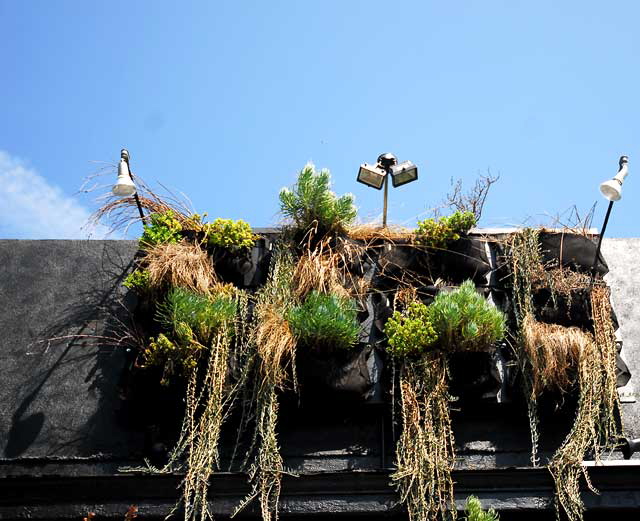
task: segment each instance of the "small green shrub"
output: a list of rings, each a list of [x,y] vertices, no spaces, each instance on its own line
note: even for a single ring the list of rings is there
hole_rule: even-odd
[[[464,212],[456,211],[450,216],[441,217],[437,220],[433,218],[429,218],[418,222],[418,227],[416,231],[416,238],[417,242],[426,246],[436,248],[442,248],[446,247],[447,243],[460,239],[462,235],[467,233],[476,223],[475,215],[471,212]]]
[[[206,223],[201,227],[206,234],[208,245],[224,248],[233,251],[248,249],[252,247],[258,237],[253,233],[249,224],[241,219],[236,221],[229,219],[216,218],[212,223]]]
[[[324,347],[341,349],[348,348],[356,343],[360,327],[356,317],[357,313],[354,300],[331,294],[324,294],[313,290],[302,304],[291,309],[286,317],[298,341],[310,348]]]
[[[438,335],[441,347],[449,351],[476,350],[481,350],[504,337],[505,331],[505,319],[504,314],[486,301],[476,290],[473,281],[467,280],[458,288],[451,292],[438,294],[433,302],[429,307],[429,316]]]
[[[136,270],[127,275],[123,282],[123,285],[128,288],[135,291],[139,294],[144,294],[149,290],[150,280],[150,275],[148,271],[144,269],[136,269]]]
[[[464,521],[499,521],[499,516],[493,508],[486,511],[483,510],[480,500],[474,496],[469,496],[466,501],[465,508],[465,515]]]
[[[222,292],[209,296],[204,296],[180,287],[174,287],[168,292],[165,302],[160,305],[158,312],[159,319],[163,325],[173,331],[179,341],[187,343],[194,334],[200,344],[209,345],[216,333],[225,326],[231,328],[236,314],[237,304],[233,297]]]
[[[144,226],[144,230],[140,240],[140,247],[147,248],[164,243],[174,243],[179,241],[181,237],[182,226],[173,211],[169,210],[163,213],[152,213],[149,217],[151,224]]]
[[[429,310],[425,304],[414,300],[403,312],[396,311],[388,320],[385,327],[385,332],[388,338],[388,350],[393,356],[400,357],[418,355],[426,351],[438,338],[436,331],[431,322]]]
[[[292,221],[293,226],[296,230],[304,233],[313,228],[317,227],[319,235],[324,235],[328,233],[341,233],[345,231],[347,226],[352,223],[356,216],[357,211],[354,202],[354,195],[348,194],[338,197],[330,189],[330,173],[326,168],[317,173],[313,164],[308,163],[299,173],[297,182],[292,189],[283,188],[279,195],[281,213]]]

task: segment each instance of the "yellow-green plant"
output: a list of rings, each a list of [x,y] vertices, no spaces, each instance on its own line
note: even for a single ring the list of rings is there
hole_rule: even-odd
[[[161,213],[151,213],[148,218],[151,224],[144,226],[144,230],[140,240],[140,245],[143,249],[151,247],[158,244],[177,242],[181,239],[182,224],[171,209]]]
[[[202,225],[202,230],[205,232],[208,245],[223,248],[234,251],[250,249],[258,238],[253,232],[249,224],[242,220],[237,220],[217,218],[211,223],[206,223]]]
[[[467,233],[472,227],[476,225],[476,218],[473,212],[464,211],[466,212],[456,211],[452,215],[439,218],[440,219],[428,218],[418,222],[418,227],[415,233],[417,242],[425,246],[435,248],[444,248],[450,242],[460,239],[462,235]]]
[[[450,292],[442,292],[438,294],[428,309],[430,319],[437,334],[440,347],[448,351],[473,351],[484,350],[505,336],[506,323],[504,314],[485,300],[476,290],[475,285],[471,280],[467,280],[458,288]]]
[[[465,515],[464,521],[499,521],[499,516],[493,508],[491,508],[487,511],[483,510],[482,505],[479,499],[472,495],[467,498],[465,505]]]
[[[418,301],[412,301],[403,312],[395,311],[392,316],[388,320],[385,326],[385,332],[388,338],[388,346],[387,350],[396,357],[403,357],[422,354],[428,350],[436,341],[438,337],[437,333],[433,326],[430,316],[429,310],[426,305]]]
[[[135,291],[139,294],[143,294],[149,290],[150,286],[150,276],[149,272],[145,269],[136,269],[136,270],[127,275],[124,280],[123,283],[124,286]]]

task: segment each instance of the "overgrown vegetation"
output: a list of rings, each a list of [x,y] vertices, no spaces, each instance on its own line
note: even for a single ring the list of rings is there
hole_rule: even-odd
[[[286,471],[277,436],[281,393],[297,391],[296,355],[310,349],[328,356],[356,345],[360,330],[356,312],[373,302],[372,293],[396,307],[384,326],[387,351],[399,368],[394,385],[398,385],[402,430],[396,446],[396,471],[391,476],[412,521],[454,519],[456,515],[451,474],[455,460],[454,441],[450,418],[449,357],[454,353],[493,349],[506,333],[505,315],[485,300],[470,279],[451,291],[442,290],[428,307],[427,285],[441,286],[443,281],[430,273],[413,279],[402,271],[384,281],[384,263],[393,264],[392,246],[396,240],[426,264],[435,253],[465,235],[479,220],[489,187],[497,178],[486,176],[466,195],[458,183],[447,200],[453,215],[420,221],[414,235],[406,229],[365,226],[350,229],[350,237],[343,236],[357,215],[352,195],[337,197],[331,190],[329,172],[306,165],[300,172],[295,187],[280,191],[280,208],[297,243],[274,244],[266,283],[252,294],[223,282],[225,272],[216,273],[212,257],[218,249],[244,256],[257,240],[247,222],[222,219],[203,224],[203,217],[143,189],[139,200],[151,213],[139,243],[144,255],[135,271],[126,278],[125,285],[154,303],[156,328],[141,353],[143,362],[163,368],[162,384],[177,376],[186,383],[185,412],[180,436],[163,471],[184,471],[182,502],[187,520],[210,517],[207,495],[211,474],[220,469],[219,444],[221,430],[235,403],[243,405],[238,437],[254,429],[243,467],[248,473],[253,488],[237,510],[257,498],[265,521],[276,521],[282,478]],[[575,292],[591,288],[589,277],[562,267],[542,265],[537,230],[524,230],[507,240],[508,282],[516,326],[511,341],[524,383],[532,434],[532,463],[537,464],[538,400],[545,392],[568,393],[577,388],[579,398],[574,425],[548,467],[555,481],[557,508],[572,521],[581,520],[583,510],[579,484],[580,476],[588,477],[582,462],[588,452],[598,458],[618,437],[614,336],[607,290],[598,280],[590,293],[593,326],[568,327],[540,322],[533,301],[534,291],[549,290],[552,296],[570,299]],[[110,202],[97,213],[117,217],[119,224],[128,223],[124,211],[135,207],[131,198]],[[471,521],[497,520],[495,511],[483,512],[477,498],[469,497],[465,517]],[[381,322],[389,315],[373,316]]]
[[[297,181],[292,189],[284,188],[279,193],[281,213],[289,220],[295,232],[303,235],[311,232],[321,238],[328,234],[343,234],[356,217],[357,210],[354,204],[354,196],[349,194],[338,197],[331,191],[329,170],[324,169],[317,173],[313,164],[308,163],[299,173]]]
[[[415,233],[416,237],[416,242],[427,247],[434,248],[444,248],[451,242],[460,239],[462,235],[466,234],[472,227],[476,225],[476,217],[472,212],[464,211],[465,212],[457,211],[451,215],[438,218],[428,218],[418,222],[418,226]]]
[[[584,507],[580,493],[580,477],[584,477],[588,486],[593,490],[583,461],[589,452],[597,461],[605,451],[614,447],[620,435],[617,417],[619,407],[616,386],[616,353],[608,291],[598,283],[592,288],[590,299],[593,322],[593,331],[536,322],[531,290],[541,270],[541,264],[537,231],[528,229],[511,237],[509,246],[513,296],[517,323],[516,352],[522,373],[528,400],[530,421],[532,432],[532,461],[536,464],[536,450],[538,435],[537,401],[542,392],[549,389],[567,393],[576,384],[578,392],[578,402],[573,425],[562,445],[555,453],[549,465],[555,484],[557,513],[563,511],[570,521],[583,520]],[[559,282],[557,287],[569,286],[568,282]]]

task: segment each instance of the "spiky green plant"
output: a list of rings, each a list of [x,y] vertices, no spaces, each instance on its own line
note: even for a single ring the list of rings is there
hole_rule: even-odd
[[[439,293],[429,308],[429,315],[439,339],[440,346],[447,351],[473,351],[482,350],[504,337],[506,326],[504,314],[485,300],[477,291],[473,282],[468,279],[458,288],[453,291],[445,293]]]
[[[385,326],[385,332],[388,338],[388,346],[387,350],[396,357],[402,357],[421,354],[426,352],[430,346],[432,346],[438,337],[431,320],[429,310],[426,305],[418,301],[415,301],[410,303],[403,312],[395,311],[392,316],[388,320]]]
[[[354,300],[333,294],[326,294],[315,291],[311,291],[303,303],[291,309],[286,317],[296,337],[301,344],[310,348],[317,348],[321,347],[342,349],[351,347],[356,343],[360,327],[356,317],[357,313]]]
[[[480,500],[474,496],[470,496],[466,499],[465,508],[465,515],[464,521],[499,521],[499,516],[496,511],[492,508],[486,511],[482,507]]]
[[[188,337],[187,328],[194,333],[200,343],[208,345],[216,333],[225,325],[232,324],[237,308],[237,302],[227,294],[220,293],[209,296],[204,296],[183,288],[177,287],[171,289],[168,293],[165,302],[160,305],[158,311],[158,316],[162,324],[171,330],[179,337]]]
[[[354,202],[354,195],[348,194],[338,197],[330,188],[330,172],[326,168],[317,173],[312,163],[308,163],[299,173],[297,182],[292,189],[283,188],[279,195],[281,213],[290,220],[293,227],[297,232],[305,233],[315,229],[320,237],[330,233],[343,233],[348,225],[352,223],[356,216],[357,211]]]

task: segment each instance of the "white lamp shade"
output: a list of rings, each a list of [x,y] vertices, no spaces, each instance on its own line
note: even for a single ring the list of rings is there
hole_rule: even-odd
[[[620,182],[616,179],[612,179],[604,182],[600,185],[600,190],[602,194],[607,200],[612,201],[619,201],[621,198],[622,186]]]
[[[600,190],[603,196],[610,201],[617,201],[621,199],[623,182],[628,173],[628,165],[626,156],[623,156],[620,161],[620,169],[613,179],[603,182],[600,186]]]
[[[121,159],[118,168],[118,175],[116,184],[113,186],[112,191],[114,195],[122,197],[130,196],[136,193],[136,188],[130,174],[127,162],[123,159]]]
[[[411,182],[417,180],[418,176],[418,171],[417,166],[410,161],[403,161],[402,163],[391,166],[390,170],[392,178],[392,183],[394,187],[397,187]]]

